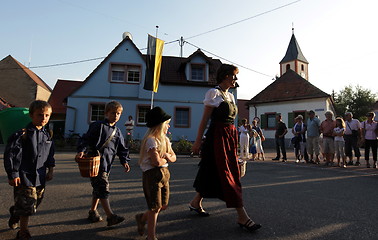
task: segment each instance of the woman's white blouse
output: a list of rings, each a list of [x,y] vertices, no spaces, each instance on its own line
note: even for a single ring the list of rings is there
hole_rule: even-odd
[[[206,92],[204,101],[203,102],[205,106],[216,107],[217,107],[224,101],[222,97],[221,90],[215,88],[211,88],[213,89],[210,89]],[[227,91],[225,94],[229,101],[234,102],[235,104],[235,100],[233,94]]]

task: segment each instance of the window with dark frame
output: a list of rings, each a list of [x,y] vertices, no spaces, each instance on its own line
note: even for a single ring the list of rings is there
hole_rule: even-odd
[[[140,66],[128,65],[116,64],[112,64],[111,67],[111,82],[122,83],[140,83],[141,74],[141,70]]]
[[[90,107],[90,121],[92,122],[102,120],[106,119],[105,118],[105,104],[91,104]]]
[[[276,127],[276,114],[268,114],[266,115],[267,117],[267,128],[270,129],[275,129]]]
[[[148,106],[138,106],[137,111],[138,109],[137,116],[137,124],[144,125],[146,124],[146,114],[150,109],[150,107]]]
[[[175,110],[175,127],[189,127],[190,125],[190,118],[189,120],[190,114],[190,109],[185,107],[177,107]]]
[[[191,67],[191,80],[196,81],[205,81],[205,66],[203,65],[196,64],[192,64]]]
[[[123,65],[112,65],[111,72],[111,82],[124,82],[125,70]]]
[[[140,81],[140,68],[134,67],[128,67],[127,74],[127,82],[132,83],[139,83]]]

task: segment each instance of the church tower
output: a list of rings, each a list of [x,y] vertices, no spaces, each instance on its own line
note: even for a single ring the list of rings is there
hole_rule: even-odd
[[[289,69],[293,70],[303,78],[307,80],[309,80],[308,73],[308,62],[304,56],[295,37],[294,32],[294,28],[291,30],[293,31],[291,39],[288,48],[284,57],[280,62],[280,76],[281,76]]]

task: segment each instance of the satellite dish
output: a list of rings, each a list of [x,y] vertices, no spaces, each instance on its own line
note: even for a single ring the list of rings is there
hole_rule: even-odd
[[[132,40],[132,36],[130,32],[124,32],[122,36],[124,38],[122,39],[129,38],[131,40]]]

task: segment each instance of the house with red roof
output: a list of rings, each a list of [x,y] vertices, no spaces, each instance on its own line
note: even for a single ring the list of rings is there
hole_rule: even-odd
[[[151,107],[152,92],[144,89],[147,55],[142,54],[130,37],[126,36],[90,74],[81,85],[67,97],[67,105],[65,129],[66,134],[73,132],[81,134],[86,132],[90,123],[104,118],[104,108],[106,103],[112,100],[118,100],[123,106],[123,113],[117,125],[125,134],[125,128],[124,124],[131,115],[135,122],[134,133],[134,138],[142,139],[147,129],[146,124],[146,113]],[[183,138],[194,142],[204,108],[203,101],[206,91],[216,85],[216,72],[222,63],[219,59],[213,59],[205,55],[200,49],[187,57],[162,56],[162,63],[158,92],[153,94],[153,106],[159,106],[172,116],[170,130],[173,142]],[[236,89],[232,90],[237,100]]]
[[[294,127],[294,120],[297,115],[302,115],[305,123],[310,110],[314,110],[321,120],[325,120],[324,113],[329,110],[334,112],[334,103],[331,95],[318,88],[309,81],[308,68],[308,62],[304,56],[293,33],[287,50],[285,56],[280,62],[280,72],[281,76],[250,100],[248,101],[249,111],[249,120],[259,116],[261,126],[267,138],[273,139],[276,127],[276,115],[281,113],[283,122],[285,122],[288,128]],[[292,136],[290,129],[286,139],[289,140]]]
[[[52,107],[53,112],[50,118],[50,126],[54,132],[54,136],[59,138],[64,136],[65,128],[65,124],[67,105],[67,97],[73,92],[80,87],[83,83],[82,81],[64,80],[58,79],[53,89],[50,97],[48,101]]]
[[[9,55],[0,61],[0,97],[7,100],[12,106],[19,107],[28,107],[31,102],[35,100],[43,100],[47,101],[49,98],[52,90],[43,80],[32,71],[28,68],[19,62],[10,55]]]

